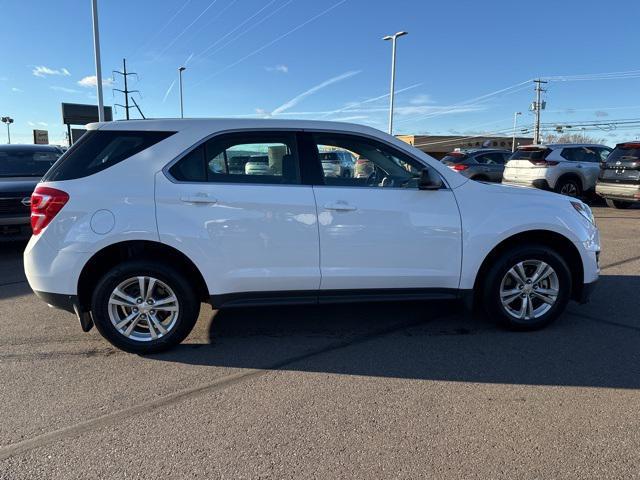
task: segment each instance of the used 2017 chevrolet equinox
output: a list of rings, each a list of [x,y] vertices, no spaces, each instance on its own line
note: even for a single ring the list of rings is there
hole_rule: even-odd
[[[548,324],[562,313],[569,300],[585,301],[598,277],[599,235],[590,208],[579,200],[537,190],[470,181],[415,148],[377,130],[358,125],[315,121],[213,119],[124,121],[89,125],[89,132],[56,162],[34,191],[31,204],[32,237],[25,251],[25,271],[32,290],[48,304],[76,313],[85,332],[94,325],[110,343],[128,352],[151,353],[176,345],[188,335],[197,319],[201,301],[218,308],[252,305],[313,304],[329,302],[456,298],[480,304],[490,316],[517,330],[532,330]],[[323,152],[345,151],[366,168],[346,176],[325,175],[320,157]]]

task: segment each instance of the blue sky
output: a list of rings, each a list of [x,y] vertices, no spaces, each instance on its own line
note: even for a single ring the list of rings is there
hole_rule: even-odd
[[[564,123],[640,118],[640,62],[638,58],[637,22],[640,17],[640,2],[630,0],[602,2],[572,0],[525,2],[508,1],[340,0],[100,0],[100,22],[106,104],[122,103],[122,97],[112,93],[111,70],[120,68],[123,56],[127,58],[129,68],[140,75],[130,86],[143,92],[139,103],[147,117],[178,116],[177,67],[185,63],[185,116],[271,116],[275,118],[315,118],[354,121],[386,130],[391,46],[380,37],[404,29],[410,34],[398,40],[396,133],[473,134],[510,131],[514,110],[524,112],[518,122],[529,127],[534,119],[527,109],[533,97],[533,85],[525,81],[540,76],[568,76],[571,81],[550,82],[542,121]],[[53,141],[64,139],[60,102],[95,103],[95,82],[92,49],[90,0],[0,0],[0,27],[4,35],[0,58],[0,114],[14,117],[13,142],[31,142],[33,128],[47,128]],[[639,129],[588,132],[613,143],[640,135]],[[574,75],[630,71],[597,79],[577,80]],[[123,109],[116,110],[115,118],[123,118]],[[4,131],[0,131],[0,141],[5,142]],[[482,97],[506,88],[502,93]]]

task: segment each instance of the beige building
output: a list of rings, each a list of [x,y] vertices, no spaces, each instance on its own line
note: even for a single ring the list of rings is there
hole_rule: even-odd
[[[511,150],[512,146],[512,137],[505,137],[483,136],[479,137],[453,136],[419,135],[397,135],[397,138],[410,144],[436,158],[440,159],[450,152],[457,148],[461,149],[480,148],[484,147],[491,148],[497,148]],[[528,145],[533,143],[532,137],[516,137],[516,147],[520,145]]]

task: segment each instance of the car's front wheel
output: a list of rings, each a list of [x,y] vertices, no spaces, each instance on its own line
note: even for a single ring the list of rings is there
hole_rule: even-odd
[[[564,310],[570,297],[572,285],[570,271],[564,259],[554,250],[544,245],[523,245],[504,252],[490,268],[486,277],[482,294],[485,309],[489,316],[511,329],[520,330],[535,330],[545,326],[557,318]]]
[[[105,274],[96,286],[92,299],[91,311],[96,327],[103,337],[116,347],[131,353],[145,354],[154,353],[167,349],[181,342],[191,331],[197,319],[200,305],[197,297],[189,283],[181,272],[171,267],[148,261],[130,261],[117,266]]]

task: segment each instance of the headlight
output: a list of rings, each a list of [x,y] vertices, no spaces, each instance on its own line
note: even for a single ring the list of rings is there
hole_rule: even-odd
[[[591,223],[595,225],[595,219],[591,208],[582,202],[577,202],[571,201],[570,203],[576,211]]]

